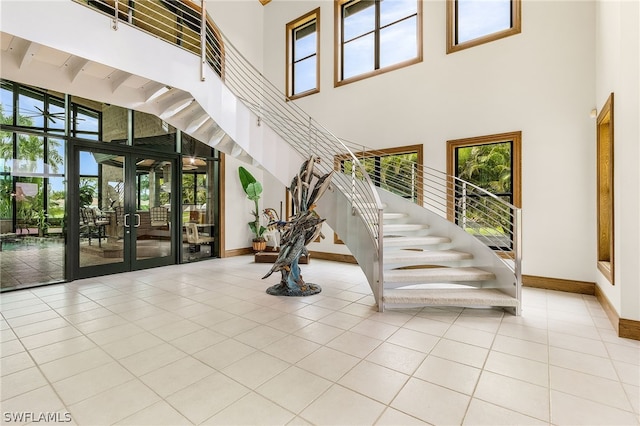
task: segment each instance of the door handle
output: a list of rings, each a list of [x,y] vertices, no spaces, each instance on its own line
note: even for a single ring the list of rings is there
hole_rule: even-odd
[[[135,226],[136,228],[140,226],[141,221],[140,214],[134,214],[135,218],[136,216],[137,221],[135,225],[134,224],[134,228]]]
[[[125,214],[124,217],[124,226],[125,228],[129,228],[130,226],[128,221],[130,214]]]

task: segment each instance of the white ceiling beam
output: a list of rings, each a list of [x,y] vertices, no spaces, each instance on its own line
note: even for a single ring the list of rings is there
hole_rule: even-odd
[[[132,76],[132,74],[121,70],[117,70],[107,77],[111,83],[111,92],[114,93]]]
[[[35,57],[37,52],[41,48],[39,44],[32,42],[27,42],[27,43],[22,52],[16,52],[19,56],[19,69],[23,69],[31,63]]]

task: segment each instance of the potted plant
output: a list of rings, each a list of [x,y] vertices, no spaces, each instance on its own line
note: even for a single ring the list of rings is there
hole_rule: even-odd
[[[261,225],[260,220],[259,207],[258,202],[263,191],[262,185],[257,181],[250,172],[243,167],[241,165],[238,170],[241,184],[248,199],[254,201],[255,205],[255,210],[251,212],[254,216],[254,220],[248,223],[250,229],[254,236],[252,241],[254,251],[263,251],[266,247],[266,240],[264,235],[267,230],[267,228]]]
[[[39,237],[43,237],[47,235],[49,227],[48,218],[48,214],[46,214],[43,210],[39,210],[36,214],[35,218],[38,229],[38,233]]]

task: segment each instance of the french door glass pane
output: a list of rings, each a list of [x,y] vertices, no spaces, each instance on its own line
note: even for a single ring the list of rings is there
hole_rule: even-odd
[[[107,187],[113,185],[112,191],[118,194],[119,190],[124,201],[123,191],[125,179],[123,157],[110,154],[96,152],[80,151],[79,161],[80,179],[77,204],[79,208],[78,236],[79,240],[79,264],[81,268],[85,267],[115,263],[122,263],[124,259],[124,217],[123,206],[119,201],[119,195],[114,196],[116,202],[107,202]]]
[[[172,165],[171,161],[165,161],[149,158],[136,158],[136,210],[132,218],[131,226],[135,228],[136,242],[136,260],[141,260],[171,256],[171,187]]]

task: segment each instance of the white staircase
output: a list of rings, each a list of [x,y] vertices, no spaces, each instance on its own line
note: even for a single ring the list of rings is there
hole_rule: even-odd
[[[386,308],[418,306],[502,307],[507,308],[519,308],[518,298],[498,288],[491,288],[497,285],[495,274],[489,270],[474,266],[477,262],[471,252],[455,250],[450,237],[433,234],[426,223],[415,223],[407,213],[391,212],[386,208],[384,213],[383,240],[384,253],[383,272],[383,291],[382,302]]]
[[[5,2],[1,18],[2,38],[2,77],[8,79],[154,114],[180,130],[229,155],[261,166],[287,186],[302,162],[312,154],[320,157],[319,174],[333,170],[336,157],[348,158],[352,165],[351,174],[335,173],[332,179],[332,189],[326,193],[317,209],[346,244],[367,277],[380,312],[386,307],[440,305],[510,307],[519,313],[520,287],[519,223],[515,226],[510,238],[514,247],[498,255],[479,240],[446,218],[453,177],[421,170],[428,208],[423,207],[383,190],[377,190],[351,149],[290,102],[245,59],[223,35],[205,30],[208,56],[202,57],[189,50],[145,32],[123,20],[122,9],[133,3],[120,2],[121,11],[117,20],[85,5],[68,0],[59,2],[39,2],[35,8],[28,2]]]

